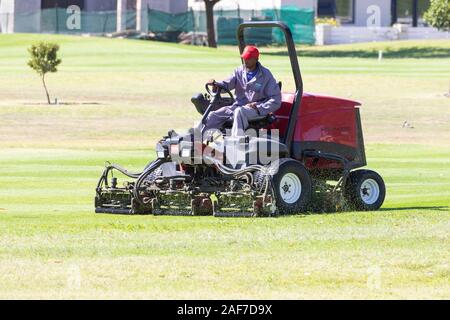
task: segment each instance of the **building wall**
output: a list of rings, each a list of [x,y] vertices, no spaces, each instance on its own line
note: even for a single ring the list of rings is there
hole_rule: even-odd
[[[282,6],[295,6],[303,8],[311,8],[317,11],[318,0],[241,0],[222,0],[214,6],[216,9],[235,10],[239,4],[240,9],[254,9],[259,10],[265,8],[271,8],[275,7],[278,8]],[[367,26],[367,20],[372,13],[367,13],[367,9],[372,5],[375,5],[379,8],[380,16],[379,22],[380,26],[390,26],[391,22],[391,0],[354,0],[354,13],[355,19],[353,25],[360,26]],[[196,10],[204,10],[204,5],[202,1],[189,0],[189,6]]]
[[[10,13],[14,12],[14,8],[15,0],[0,0],[0,13],[4,14],[9,13]]]
[[[41,0],[29,0],[25,1],[21,0],[1,0],[0,5],[0,15],[1,17],[0,26],[2,33],[23,32],[40,32],[40,19],[41,21],[40,10]]]
[[[335,28],[330,26],[318,25],[316,27],[316,45],[343,44],[365,42],[390,41],[400,40],[421,39],[450,39],[450,32],[445,32],[429,27],[413,28],[415,27],[408,27],[401,29],[401,30],[395,27],[386,27],[372,28],[353,26],[339,27]]]
[[[174,13],[174,14],[178,13],[185,12],[188,10],[188,0],[147,0],[147,2],[150,8],[153,9],[170,13]]]
[[[317,0],[222,0],[215,5],[215,9],[232,10],[236,10],[238,6],[244,10],[253,10],[251,9],[259,10],[264,9],[279,8],[282,6],[296,6],[302,8],[316,8]],[[188,6],[194,10],[205,10],[205,8],[203,0],[188,0]]]
[[[153,9],[173,13],[178,13],[188,11],[188,0],[142,0],[143,8],[147,8],[147,6]],[[37,11],[41,9],[41,0],[0,0],[0,10],[7,10],[10,12],[22,12],[20,13]],[[117,9],[117,0],[84,0],[84,11],[113,11]],[[128,0],[132,2],[137,0]]]
[[[14,32],[23,32],[21,33],[30,32],[34,33],[36,32],[40,32],[41,22],[40,7],[41,9],[41,0],[29,0],[25,1],[21,0],[15,0],[15,6],[14,10],[15,16],[14,28]]]
[[[281,0],[280,6],[296,6],[300,8],[311,8],[316,9],[317,7],[317,0]]]
[[[170,5],[170,13],[179,13],[186,12],[188,9],[188,1],[186,0],[171,0],[169,1]]]
[[[15,1],[13,0],[1,0],[0,3],[0,27],[1,33],[12,33],[14,28],[14,15],[12,14],[14,11],[14,5]]]
[[[84,4],[85,8],[84,7],[85,11],[115,11],[117,8],[117,0],[85,0]]]

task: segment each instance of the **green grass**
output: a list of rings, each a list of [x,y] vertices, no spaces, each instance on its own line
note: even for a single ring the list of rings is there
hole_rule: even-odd
[[[265,219],[224,219],[209,217],[170,217],[93,215],[94,188],[106,159],[139,171],[154,155],[154,143],[170,128],[182,129],[190,126],[198,117],[189,101],[190,95],[201,90],[206,79],[225,77],[239,62],[236,50],[228,47],[217,50],[140,41],[37,35],[0,35],[0,196],[0,298],[369,298],[450,298],[449,242],[450,224],[450,100],[444,96],[449,87],[450,59],[438,55],[424,59],[391,57],[379,63],[376,58],[346,55],[334,58],[306,57],[300,59],[306,90],[351,98],[363,102],[362,117],[369,167],[379,172],[387,183],[387,198],[379,212],[347,212],[331,214],[311,214]],[[30,43],[48,38],[60,43],[63,62],[59,72],[48,77],[51,93],[66,104],[47,106],[38,78],[26,65],[26,48]],[[286,57],[274,54],[261,57],[288,90],[292,82]],[[391,50],[418,46],[418,52],[449,50],[446,42],[390,42]],[[369,51],[377,45],[357,45],[352,50]],[[348,46],[337,46],[326,50],[348,52]],[[411,122],[415,129],[402,129],[403,120]],[[303,51],[325,50],[321,48],[302,48]]]

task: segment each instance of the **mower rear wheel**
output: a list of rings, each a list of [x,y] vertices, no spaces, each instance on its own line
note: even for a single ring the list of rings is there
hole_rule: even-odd
[[[281,159],[272,165],[278,166],[278,171],[273,176],[273,187],[276,199],[276,203],[278,208],[279,214],[292,214],[306,211],[306,209],[310,201],[312,192],[312,183],[309,173],[302,163],[292,159]]]
[[[369,170],[357,170],[350,173],[345,188],[344,194],[347,201],[355,210],[370,211],[378,210],[384,202],[385,196],[385,185],[381,176],[376,172]]]

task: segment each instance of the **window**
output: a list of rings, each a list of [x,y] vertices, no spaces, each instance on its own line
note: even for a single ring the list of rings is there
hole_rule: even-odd
[[[417,13],[418,17],[417,20],[417,25],[420,26],[425,26],[427,25],[423,19],[423,16],[424,14],[428,9],[430,5],[430,0],[418,0],[418,4]]]
[[[397,9],[396,7],[397,15],[397,23],[413,25],[413,0],[399,0],[401,1],[397,1]]]
[[[336,11],[336,1],[334,0],[319,0],[318,3],[318,10],[317,15],[320,17],[335,17]]]
[[[353,1],[351,0],[336,0],[336,19],[337,19],[342,23],[353,23]]]
[[[393,23],[400,23],[410,25],[414,27],[427,25],[423,20],[423,15],[428,8],[430,4],[430,0],[392,0],[392,5]]]
[[[318,0],[318,6],[317,13],[318,17],[330,17],[334,18],[338,20],[343,24],[348,23],[353,23],[354,19],[353,20],[354,0]]]

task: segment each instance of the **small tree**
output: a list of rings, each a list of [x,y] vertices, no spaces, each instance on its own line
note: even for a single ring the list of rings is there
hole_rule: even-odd
[[[450,0],[431,0],[430,6],[424,15],[424,20],[430,25],[440,30],[446,31],[450,31]]]
[[[49,93],[45,81],[45,75],[50,72],[52,73],[57,72],[57,66],[61,63],[61,59],[57,58],[57,53],[59,49],[59,45],[52,43],[48,43],[42,42],[31,46],[28,50],[32,58],[28,61],[28,65],[40,75],[46,93],[48,104],[51,104]]]

